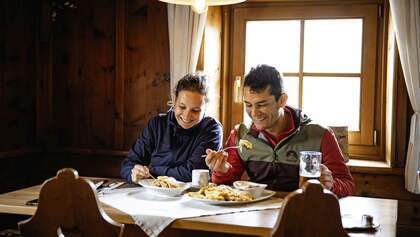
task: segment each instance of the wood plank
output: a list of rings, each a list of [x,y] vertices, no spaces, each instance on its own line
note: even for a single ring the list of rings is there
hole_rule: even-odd
[[[169,45],[167,19],[167,11],[166,4],[161,2],[149,0],[133,0],[127,2],[126,13],[126,54],[125,58],[126,66],[124,110],[124,122],[125,126],[124,135],[124,147],[129,148],[135,140],[150,118],[158,113],[167,111],[167,102],[170,98],[169,87]]]
[[[115,43],[115,0],[93,0],[78,2],[78,7],[73,10],[68,9],[57,12],[54,33],[54,66],[53,70],[54,92],[53,120],[55,121],[55,127],[56,139],[59,145],[63,145],[94,148],[112,147],[114,143],[114,119]]]
[[[207,14],[206,21],[203,38],[202,50],[202,67],[204,71],[208,77],[209,93],[208,92],[209,99],[209,103],[207,109],[206,114],[215,118],[220,121],[220,116],[221,110],[220,106],[221,102],[221,64],[222,42],[222,8],[219,6],[215,6],[213,7],[209,7]]]
[[[125,7],[126,1],[122,0],[123,1],[116,1],[116,41],[115,46],[116,62],[115,69],[116,67],[115,78],[115,110],[114,114],[115,118],[114,125],[114,148],[119,148],[120,150],[123,146],[124,140],[124,89],[125,67],[125,30],[126,26],[125,17],[126,17],[125,12],[126,11]]]
[[[413,200],[420,201],[420,195],[416,195],[408,192],[405,188],[403,175],[387,174],[367,174],[363,172],[360,173],[352,172],[352,174],[355,184],[356,189],[354,195],[372,197],[389,198],[396,199],[409,200]]]
[[[36,109],[36,141],[37,145],[44,145],[50,142],[49,134],[52,114],[52,52],[52,26],[50,14],[51,10],[51,6],[47,0],[42,0],[40,3],[40,15],[38,23],[40,29],[37,36],[36,47],[37,52],[36,55],[37,78],[36,99],[37,104]]]
[[[37,28],[38,9],[36,1],[20,1],[8,0],[6,1],[0,1],[0,60],[1,67],[0,76],[0,129],[1,133],[0,138],[0,150],[7,150],[33,146],[35,144],[36,120],[36,53],[35,41]]]
[[[231,43],[231,28],[230,24],[231,20],[231,7],[228,5],[222,7],[222,32],[221,71],[221,101],[220,120],[223,125],[223,133],[225,134],[229,134],[231,127],[227,126],[230,122],[230,116],[232,108],[229,98],[233,98],[232,91],[230,75],[230,69],[231,65],[230,60],[231,49],[229,46]],[[225,143],[228,136],[226,135],[223,138],[223,143]]]

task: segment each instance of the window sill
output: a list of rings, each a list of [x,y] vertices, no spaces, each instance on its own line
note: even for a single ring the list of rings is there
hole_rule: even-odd
[[[358,173],[375,174],[379,174],[400,175],[404,175],[404,169],[402,168],[392,168],[388,162],[382,161],[359,160],[354,159],[350,159],[347,165],[352,173]]]

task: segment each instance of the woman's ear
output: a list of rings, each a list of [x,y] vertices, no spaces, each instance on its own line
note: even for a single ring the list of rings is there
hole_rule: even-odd
[[[288,99],[288,95],[286,93],[282,93],[277,103],[278,103],[279,107],[283,108],[284,106],[285,108]]]

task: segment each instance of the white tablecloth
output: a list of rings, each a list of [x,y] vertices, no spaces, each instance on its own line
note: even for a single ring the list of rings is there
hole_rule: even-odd
[[[167,197],[154,194],[141,187],[131,188],[119,189],[100,197],[100,201],[107,204],[128,214],[135,220],[136,224],[140,226],[145,233],[152,237],[158,236],[162,231],[176,219],[229,213],[280,208],[282,203],[282,198],[271,198],[267,200],[249,204],[226,206],[219,206],[211,205],[197,201],[191,200],[185,197]]]

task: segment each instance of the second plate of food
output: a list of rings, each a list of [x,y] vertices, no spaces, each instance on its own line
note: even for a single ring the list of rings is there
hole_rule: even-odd
[[[276,192],[269,190],[263,190],[260,196],[256,197],[250,196],[245,192],[231,188],[222,186],[222,187],[218,186],[221,188],[217,188],[210,191],[205,191],[206,195],[200,194],[200,191],[196,192],[190,192],[184,195],[188,199],[201,202],[208,204],[215,205],[233,205],[246,204],[260,201],[265,200],[273,196]],[[229,197],[230,194],[234,197]],[[232,200],[225,200],[230,199]]]

